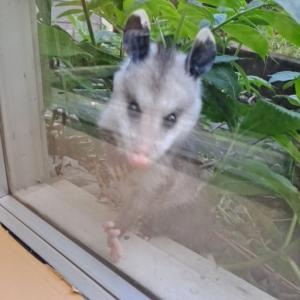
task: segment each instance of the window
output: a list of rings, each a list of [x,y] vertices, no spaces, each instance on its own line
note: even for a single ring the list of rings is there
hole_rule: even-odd
[[[259,24],[258,47],[238,34],[243,30],[251,35],[254,29],[232,13],[246,8],[246,1],[232,1],[242,7],[228,7],[228,14],[217,14],[219,7],[178,1],[162,1],[137,4],[133,1],[73,1],[28,1],[2,0],[0,7],[0,42],[0,62],[0,88],[2,132],[6,169],[0,165],[0,172],[7,174],[9,190],[13,193],[2,201],[0,212],[1,222],[9,224],[21,235],[32,248],[43,255],[90,299],[141,299],[145,298],[180,299],[265,299],[299,297],[298,218],[297,161],[298,111],[283,104],[266,100],[278,75],[269,82],[257,76],[246,75],[247,65],[236,61],[247,51],[230,41],[236,41],[247,46],[263,57],[268,54],[261,39],[266,40],[270,24]],[[226,55],[219,49],[214,61],[214,37],[207,28],[197,34],[199,21],[213,17],[219,20],[211,20],[218,46],[222,45],[222,33],[227,49]],[[151,25],[151,40],[161,42],[163,46],[151,47],[147,17],[140,11],[129,17],[136,8],[143,8],[148,12]],[[299,75],[295,73],[285,73],[297,89]],[[261,17],[259,12],[248,6],[251,22]],[[179,54],[165,45],[174,43],[186,54]],[[120,70],[120,62],[127,56],[132,62]],[[291,25],[293,19],[282,8],[281,12]],[[285,99],[293,104],[297,96],[285,95]],[[200,118],[199,89],[202,90],[202,109]],[[272,9],[261,12],[271,20]],[[223,23],[231,16],[237,21],[227,24]],[[118,229],[125,230],[117,239]],[[112,220],[117,226],[107,227]],[[3,195],[7,194],[5,179]],[[281,116],[282,126],[276,123]],[[119,253],[123,257],[114,262]],[[229,54],[234,46],[235,55]],[[203,84],[198,86],[201,75]],[[189,137],[182,143],[183,136]]]

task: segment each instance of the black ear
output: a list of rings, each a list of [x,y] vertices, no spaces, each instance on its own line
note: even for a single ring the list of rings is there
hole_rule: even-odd
[[[134,12],[128,19],[124,31],[124,35],[123,40],[124,48],[127,53],[131,58],[133,62],[142,61],[148,54],[150,46],[150,23],[147,15],[145,11],[140,9]]]
[[[194,77],[196,78],[210,70],[213,64],[216,54],[216,46],[214,38],[212,33],[209,28],[202,28],[197,35],[191,51],[188,55],[186,59],[186,71]]]

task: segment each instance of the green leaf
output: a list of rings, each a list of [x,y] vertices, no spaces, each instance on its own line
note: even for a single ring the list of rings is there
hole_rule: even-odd
[[[135,8],[136,10],[137,5],[142,4],[144,4],[145,1],[140,1],[140,3],[136,3],[138,2],[135,0],[124,0],[123,3],[123,7],[126,12],[129,12],[134,10]]]
[[[89,40],[90,38],[90,37],[86,23],[87,22],[80,22],[76,16],[72,15],[68,15],[67,17],[68,21],[72,24],[73,28],[78,32],[81,38],[81,40]]]
[[[284,98],[288,100],[289,103],[298,107],[300,107],[300,98],[296,95],[288,95],[290,96],[283,95]]]
[[[196,7],[200,8],[204,7],[202,6],[204,5],[196,0],[183,0],[185,1],[180,1],[181,3],[184,2],[190,5],[192,5]]]
[[[234,62],[232,64],[238,72],[239,76],[239,84],[249,92],[251,92],[252,89],[250,83],[248,79],[248,76],[245,71],[238,63]]]
[[[289,81],[283,84],[282,86],[283,90],[286,90],[294,86],[295,82],[296,81],[292,80],[290,81]]]
[[[121,45],[121,39],[120,35],[114,32],[105,30],[98,30],[95,35],[95,39],[97,43],[108,43],[112,45],[120,47]]]
[[[203,87],[203,95],[202,99],[203,101],[203,105],[202,114],[208,117],[211,121],[216,122],[226,122],[230,128],[235,128],[238,123],[239,116],[241,115],[240,112],[242,104],[237,101],[237,100],[229,98],[226,94],[222,93],[212,85],[210,85],[204,82]]]
[[[207,74],[203,76],[203,89],[204,87],[203,99],[204,105],[203,110],[203,114],[207,116],[212,120],[216,122],[226,122],[230,128],[235,128],[240,117],[247,112],[248,108],[245,104],[240,103],[238,99],[241,89],[238,80],[238,78],[231,65],[222,63],[215,65]]]
[[[297,80],[296,78],[295,84],[295,88],[296,94],[299,100],[300,98],[300,76]]]
[[[222,93],[227,95],[229,98],[233,99],[237,99],[241,90],[238,82],[238,78],[233,69],[230,65],[218,64],[217,64],[206,74],[203,76],[203,80],[209,84],[212,85],[216,88]]]
[[[300,76],[300,72],[288,71],[283,71],[275,73],[269,76],[272,77],[269,80],[270,83],[279,82],[284,82],[294,80]]]
[[[247,77],[247,78],[251,84],[256,86],[260,88],[263,87],[267,88],[271,90],[273,90],[273,88],[271,84],[267,81],[262,78],[257,76],[250,75],[248,76]]]
[[[125,16],[126,18],[124,11],[120,10],[118,7],[120,3],[118,1],[110,0],[91,0],[88,5],[88,9],[92,12],[107,20],[110,24],[117,28],[121,28],[125,21]]]
[[[204,6],[199,2],[195,0],[196,1],[192,1],[180,0],[177,6],[177,10],[180,14],[185,16],[185,20],[184,25],[187,34],[191,39],[195,39],[194,38],[197,33],[199,29],[199,24],[205,20],[212,24],[213,20],[213,14]]]
[[[66,16],[77,14],[82,13],[82,9],[69,9],[71,10],[67,10],[57,16],[57,18],[60,18]]]
[[[54,26],[50,26],[43,24],[38,24],[38,31],[41,55],[53,57],[67,57],[79,55],[90,56],[88,52],[84,51],[72,38],[68,33],[58,27]]]
[[[243,24],[235,23],[230,23],[222,27],[223,30],[232,37],[251,49],[256,52],[263,58],[267,55],[268,51],[268,43],[264,36],[258,31],[255,29],[249,26]]]
[[[300,2],[297,0],[272,0],[284,8],[290,16],[292,16],[295,21],[299,24],[300,24]]]
[[[81,6],[81,1],[79,0],[75,0],[73,1],[62,1],[55,5],[56,6],[79,6],[77,5]]]
[[[264,10],[260,9],[262,10],[256,10],[252,13],[254,18],[258,17],[263,19],[269,23],[275,31],[279,33],[283,38],[292,43],[298,46],[300,46],[300,25],[287,15],[282,13],[283,12],[279,12],[268,10]]]
[[[289,153],[294,159],[296,161],[299,163],[300,161],[300,152],[294,143],[289,139],[287,135],[280,135],[274,137],[274,140],[283,147],[285,151]]]
[[[228,7],[237,9],[243,7],[245,7],[247,3],[246,2],[245,0],[203,0],[200,2],[205,3],[218,7]]]
[[[104,47],[96,47],[91,44],[91,43],[84,41],[79,44],[81,48],[91,55],[93,64],[100,65],[106,64],[115,65],[119,63],[121,58],[118,56],[114,55],[114,53],[108,49]]]
[[[232,67],[228,64],[216,64],[203,78],[203,90],[204,88],[203,99],[204,105],[203,110],[203,114],[210,118],[212,121],[219,122],[226,122],[230,128],[236,127],[239,118],[244,114],[248,107],[237,100],[241,90],[238,80],[238,78]]]
[[[244,119],[239,128],[243,131],[252,131],[270,136],[274,136],[286,133],[292,130],[296,130],[300,129],[300,114],[296,112],[289,110],[278,105],[274,104],[260,98],[249,113]]]
[[[221,56],[216,56],[214,63],[216,64],[223,63],[229,63],[235,61],[242,59],[241,58],[237,56],[225,55],[219,55]]]
[[[299,194],[297,189],[288,179],[283,176],[278,174],[273,171],[264,163],[260,161],[251,159],[237,160],[231,159],[227,159],[223,167],[225,171],[236,176],[254,183],[258,186],[265,188],[284,199],[289,205],[293,210],[293,211],[299,215],[300,211],[300,201]]]

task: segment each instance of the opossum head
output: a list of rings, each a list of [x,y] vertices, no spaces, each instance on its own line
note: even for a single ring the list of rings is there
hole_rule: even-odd
[[[200,30],[188,55],[182,53],[172,48],[167,48],[162,45],[150,43],[150,24],[146,13],[142,10],[137,10],[128,18],[124,33],[124,47],[128,57],[114,77],[112,97],[100,120],[99,125],[116,133],[118,145],[126,151],[129,162],[136,166],[146,166],[162,157],[174,144],[184,139],[197,122],[201,108],[201,84],[199,77],[211,68],[216,52],[214,37],[208,27]]]

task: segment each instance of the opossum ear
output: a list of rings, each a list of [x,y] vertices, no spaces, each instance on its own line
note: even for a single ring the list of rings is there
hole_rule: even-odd
[[[186,59],[186,71],[194,77],[196,78],[210,70],[213,64],[215,58],[216,52],[216,46],[214,37],[212,33],[209,28],[203,28],[198,33],[195,40],[191,51],[188,55]]]
[[[149,19],[145,11],[140,9],[133,12],[128,19],[124,31],[124,35],[123,40],[124,48],[127,53],[131,58],[133,62],[137,62],[143,60],[148,54],[150,46],[150,24]]]

